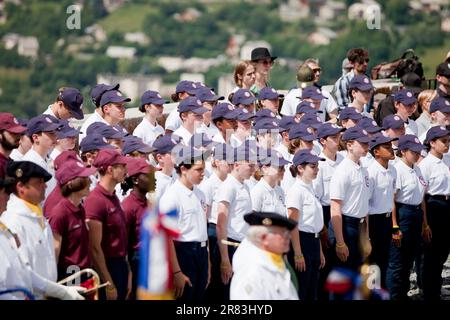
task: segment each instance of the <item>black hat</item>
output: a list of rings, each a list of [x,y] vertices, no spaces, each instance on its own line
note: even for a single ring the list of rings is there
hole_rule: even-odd
[[[445,77],[450,78],[450,62],[447,62],[447,61],[438,65],[436,69],[436,75],[444,76]]]
[[[273,61],[278,58],[275,56],[272,57],[268,49],[264,47],[259,47],[254,49],[253,49],[251,53],[251,60],[255,62],[259,60],[263,60],[264,59],[269,58]]]
[[[270,212],[254,212],[244,215],[244,220],[250,225],[276,226],[284,227],[289,230],[293,230],[297,225],[296,221],[285,217],[279,214]]]
[[[32,162],[26,161],[13,161],[8,163],[6,170],[6,175],[17,179],[20,181],[24,181],[30,178],[34,177],[39,178],[43,178],[45,182],[49,181],[52,177],[45,169],[38,165]]]

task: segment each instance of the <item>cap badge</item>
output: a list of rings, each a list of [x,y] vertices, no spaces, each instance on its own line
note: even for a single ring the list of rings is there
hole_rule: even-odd
[[[229,110],[234,110],[233,106],[228,104],[227,106]]]
[[[368,84],[369,83],[369,79],[368,78],[364,78],[363,82],[364,80],[364,83]]]
[[[271,226],[272,224],[272,220],[269,218],[265,218],[262,220],[262,224],[266,226]]]
[[[318,88],[316,91],[319,95],[321,92]]]
[[[445,100],[445,103],[448,107],[450,104],[450,102],[447,100]]]
[[[245,92],[244,95],[246,97],[250,97],[250,93],[249,92]]]
[[[308,127],[307,130],[308,133],[312,134],[313,132],[313,130],[312,129]]]
[[[118,91],[117,90],[116,95],[121,97],[123,95]]]
[[[51,123],[52,123],[52,120],[49,118],[47,117],[45,118],[46,122]]]
[[[410,99],[412,97],[412,93],[411,92],[407,92],[406,94]]]
[[[158,96],[156,97],[161,98],[161,95],[159,94],[156,95]]]
[[[175,146],[177,143],[172,137],[171,141]]]
[[[276,122],[272,122],[272,123],[276,128],[278,126]]]
[[[367,131],[366,130],[362,130],[362,132],[364,135],[368,135]]]
[[[415,138],[414,141],[415,143],[419,144],[420,142],[418,138]]]
[[[445,130],[447,129],[443,126],[440,126],[440,130],[446,131]]]
[[[103,136],[102,141],[105,143],[107,143],[107,139],[104,137]]]
[[[377,126],[377,123],[374,121],[371,122],[373,126]]]
[[[23,176],[23,172],[22,169],[18,168],[17,170],[16,168],[15,174],[17,178],[21,178]]]
[[[15,124],[19,124],[18,120],[15,118],[13,118],[13,121]]]
[[[389,137],[387,133],[383,131],[382,134],[384,137],[388,138]]]
[[[275,117],[275,114],[272,112],[270,112],[270,117]]]
[[[193,83],[192,82],[192,87],[194,88],[198,87]]]
[[[271,91],[274,93],[276,93],[275,89],[272,88]]]
[[[201,102],[198,98],[196,101],[197,105],[201,105]]]
[[[249,111],[248,110],[244,108],[243,110],[242,108],[242,112],[245,113],[249,113]]]
[[[394,116],[394,120],[399,121],[400,119],[400,117],[398,116]]]

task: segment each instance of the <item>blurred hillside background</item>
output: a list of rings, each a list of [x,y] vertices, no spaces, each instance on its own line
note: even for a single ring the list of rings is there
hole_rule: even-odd
[[[366,0],[360,1],[318,0],[258,0],[250,1],[214,0],[180,1],[146,0],[38,0],[0,0],[0,111],[9,111],[20,117],[30,117],[43,111],[55,99],[59,86],[71,86],[79,88],[84,95],[86,112],[93,111],[93,105],[88,100],[90,88],[97,82],[120,82],[126,94],[132,98],[135,106],[141,93],[147,89],[159,90],[166,98],[172,93],[177,82],[185,78],[201,81],[225,92],[232,85],[231,78],[234,66],[240,59],[249,59],[251,48],[261,45],[270,47],[272,54],[279,57],[271,74],[271,84],[278,89],[288,89],[295,85],[295,71],[302,61],[310,57],[319,59],[322,69],[322,84],[332,84],[341,74],[341,63],[348,49],[359,46],[368,48],[370,56],[369,68],[379,63],[399,58],[406,49],[413,48],[423,64],[426,78],[433,78],[435,66],[443,60],[450,48],[450,25],[449,0]],[[371,30],[367,27],[367,6],[377,6],[382,13],[380,28]],[[73,11],[67,12],[69,7],[78,9],[80,20],[80,29],[69,29],[66,24]]]

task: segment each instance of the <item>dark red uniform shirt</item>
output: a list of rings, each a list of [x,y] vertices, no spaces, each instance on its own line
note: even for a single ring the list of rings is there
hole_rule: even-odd
[[[81,205],[77,207],[70,202],[67,198],[62,198],[58,204],[54,206],[50,213],[48,221],[54,233],[58,234],[62,237],[61,246],[58,262],[58,277],[71,272],[67,268],[73,265],[79,266],[81,270],[92,266],[89,256],[89,235],[85,220],[85,214],[84,209]]]
[[[144,216],[147,205],[147,200],[139,198],[133,190],[122,202],[122,207],[125,214],[128,234],[128,249],[134,251],[138,250],[140,241],[140,228],[143,215]]]
[[[0,176],[1,178],[5,178],[6,174],[6,170],[7,164],[9,161],[12,161],[9,157],[5,157],[5,155],[1,153],[0,154]]]
[[[43,210],[44,216],[48,219],[49,219],[54,207],[64,198],[61,193],[61,189],[59,185],[57,184],[51,193],[49,194],[44,203]]]
[[[121,207],[120,202],[115,193],[112,193],[103,188],[99,183],[86,198],[84,203],[84,207],[86,215],[86,219],[96,220],[102,223],[102,240],[101,244],[104,255],[107,258],[114,258],[125,257],[127,253],[126,224],[125,215]]]

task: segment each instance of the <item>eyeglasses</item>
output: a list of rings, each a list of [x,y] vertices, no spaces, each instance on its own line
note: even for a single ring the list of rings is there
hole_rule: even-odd
[[[314,73],[321,72],[321,68],[314,68],[313,71]]]
[[[265,65],[273,65],[274,62],[271,60],[260,60],[261,63]]]

